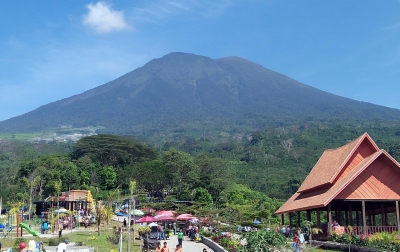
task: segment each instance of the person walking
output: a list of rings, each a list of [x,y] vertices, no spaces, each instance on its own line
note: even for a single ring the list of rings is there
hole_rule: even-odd
[[[66,248],[68,243],[70,242],[68,241],[70,240],[66,239],[58,245],[56,249],[56,252],[66,252]]]
[[[176,234],[176,222],[174,222],[173,225],[173,230],[175,236]]]
[[[182,247],[183,236],[184,236],[182,229],[180,229],[180,231],[178,233],[178,241],[180,246]]]
[[[63,228],[63,224],[61,220],[59,218],[58,225],[58,230],[59,238],[63,237],[62,236],[62,232],[64,227]]]

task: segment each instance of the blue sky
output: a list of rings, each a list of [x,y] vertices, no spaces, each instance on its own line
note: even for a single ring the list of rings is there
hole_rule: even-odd
[[[28,1],[15,0],[0,2],[0,121],[31,111],[42,105],[78,94],[112,80],[143,65],[152,59],[161,57],[171,52],[186,52],[215,58],[237,56],[245,58],[304,83],[328,92],[358,100],[400,109],[400,0],[394,0],[341,0],[331,1],[309,0],[298,1],[260,0],[195,0],[177,1],[173,0],[95,1],[70,0],[66,1]]]

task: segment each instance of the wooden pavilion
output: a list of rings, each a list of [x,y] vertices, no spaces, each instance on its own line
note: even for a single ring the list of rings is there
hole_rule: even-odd
[[[311,220],[311,214],[316,214],[316,227],[323,227],[325,234],[330,233],[335,219],[348,233],[347,226],[352,226],[354,233],[361,235],[366,235],[377,232],[387,232],[400,231],[399,214],[400,186],[400,164],[384,150],[380,149],[368,134],[365,133],[353,141],[336,149],[326,149],[295,194],[282,206],[274,213],[282,216],[282,225],[284,225],[284,214],[288,214],[291,223],[293,213],[297,213],[297,225],[300,226],[300,211],[306,211],[307,220]],[[321,211],[326,211],[327,219],[324,226],[321,221]],[[389,224],[388,213],[391,217],[393,223]]]

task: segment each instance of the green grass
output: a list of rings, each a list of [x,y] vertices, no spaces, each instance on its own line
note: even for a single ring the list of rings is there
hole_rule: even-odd
[[[337,252],[339,251],[329,250],[325,250],[317,248],[310,248],[312,249],[308,249],[304,251],[311,252]]]
[[[82,243],[82,246],[94,247],[95,251],[103,252],[107,252],[113,250],[118,251],[118,244],[114,244],[107,240],[107,236],[113,236],[113,229],[107,229],[106,226],[102,226],[101,234],[99,237],[96,227],[92,226],[87,229],[82,229],[82,231],[76,231],[71,233],[69,230],[63,231],[62,239],[69,239],[70,243]],[[58,234],[54,234],[54,236],[50,238],[36,237],[24,237],[26,245],[30,241],[28,240],[42,241],[45,247],[49,245],[49,241],[58,239]],[[15,247],[14,245],[17,238],[13,237],[11,238],[0,239],[3,248],[10,248]],[[140,245],[142,242],[136,239],[134,244],[131,238],[131,251],[136,252],[140,251]],[[126,251],[127,249],[127,232],[124,232],[123,237],[124,235],[123,250]],[[110,227],[117,225],[117,223],[112,223]],[[15,229],[12,234],[15,235]],[[58,245],[58,241],[54,242]],[[26,230],[24,233],[26,234]]]

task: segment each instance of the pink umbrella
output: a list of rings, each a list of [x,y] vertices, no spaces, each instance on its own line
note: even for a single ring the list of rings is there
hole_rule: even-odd
[[[171,221],[175,221],[175,218],[173,216],[163,215],[157,215],[159,216],[155,216],[155,221],[163,221],[167,222]]]
[[[164,210],[158,212],[155,214],[159,215],[163,215],[172,216],[175,214],[175,211],[172,211],[168,210],[170,211]]]
[[[136,221],[136,223],[152,222],[156,220],[154,217],[150,216],[147,216],[143,217]]]
[[[190,214],[182,214],[178,216],[175,218],[178,220],[188,220],[196,218],[196,217]]]

